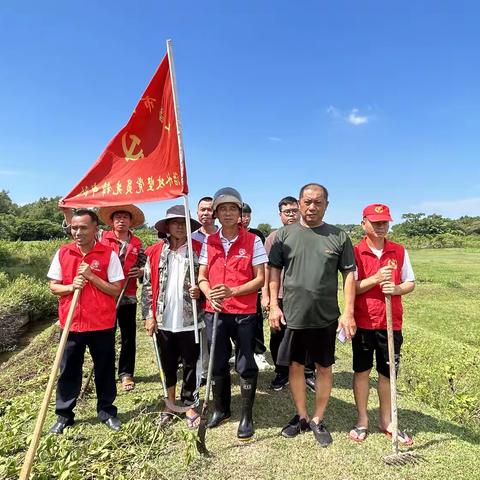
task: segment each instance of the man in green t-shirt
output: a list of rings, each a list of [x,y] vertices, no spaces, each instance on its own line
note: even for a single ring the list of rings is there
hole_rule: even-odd
[[[353,248],[348,236],[343,230],[322,222],[328,203],[328,190],[320,184],[310,183],[301,188],[299,198],[300,222],[280,228],[271,248],[269,257],[270,273],[270,308],[269,319],[271,328],[279,330],[281,322],[287,326],[278,354],[278,363],[289,366],[289,381],[297,413],[282,431],[283,436],[289,438],[311,429],[321,446],[327,446],[333,441],[324,423],[324,415],[330,395],[333,381],[332,368],[334,361],[336,332],[342,329],[349,340],[355,333],[356,328],[353,313],[355,294],[355,282],[354,278],[355,264]],[[316,397],[314,414],[310,421],[306,406],[304,365],[312,362],[316,365]],[[339,270],[343,274],[345,309],[341,317],[337,298]],[[279,307],[277,299],[282,267],[284,271],[283,312]]]

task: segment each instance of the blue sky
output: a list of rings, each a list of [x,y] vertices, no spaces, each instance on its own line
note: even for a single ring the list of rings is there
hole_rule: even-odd
[[[359,223],[362,208],[368,203],[381,202],[390,205],[396,221],[405,212],[439,213],[451,217],[480,214],[480,97],[479,2],[449,1],[386,2],[382,1],[302,1],[264,0],[183,2],[141,1],[63,2],[19,0],[0,4],[0,189],[6,189],[17,203],[31,202],[42,196],[65,195],[91,166],[113,135],[124,125],[165,52],[165,39],[173,39],[180,106],[192,207],[200,197],[227,185],[237,187],[254,211],[252,225],[264,222],[278,225],[276,202],[285,195],[296,195],[303,184],[312,181],[323,183],[330,190],[330,204],[325,220],[332,223]],[[162,216],[169,203],[144,204],[149,223]]]

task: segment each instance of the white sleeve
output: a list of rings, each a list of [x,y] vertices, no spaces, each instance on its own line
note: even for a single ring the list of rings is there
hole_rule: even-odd
[[[252,259],[252,266],[256,266],[262,264],[268,263],[268,257],[264,246],[261,241],[260,237],[256,236],[254,244],[254,249]]]
[[[108,281],[110,282],[114,282],[122,280],[125,278],[120,260],[117,254],[113,251],[112,251],[107,271]]]
[[[414,282],[415,281],[415,277],[410,260],[409,256],[407,251],[405,249],[404,256],[404,260],[401,273],[401,279],[402,283],[408,281]]]
[[[47,276],[49,279],[58,281],[62,281],[63,277],[60,263],[59,258],[59,250],[57,250],[54,256],[48,271]]]
[[[202,245],[200,254],[199,259],[199,265],[208,265],[208,259],[207,246],[207,242],[205,241]]]

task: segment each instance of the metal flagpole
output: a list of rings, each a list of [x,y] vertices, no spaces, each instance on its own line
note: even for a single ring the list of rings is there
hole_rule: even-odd
[[[182,185],[184,184],[184,177],[185,163],[183,143],[178,107],[178,99],[177,95],[174,65],[172,45],[172,41],[167,39],[167,50],[172,87],[173,98],[178,140],[180,163],[180,169]],[[192,234],[191,229],[189,205],[187,193],[184,197],[187,237],[187,241],[189,261],[190,280],[191,286],[195,285],[195,277],[193,257]],[[199,344],[198,322],[197,303],[195,299],[192,299],[192,303],[194,320],[194,325],[195,343]]]

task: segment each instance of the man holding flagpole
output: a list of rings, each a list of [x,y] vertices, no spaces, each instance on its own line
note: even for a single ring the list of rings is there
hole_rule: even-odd
[[[154,224],[157,231],[166,235],[166,239],[149,248],[142,291],[142,315],[147,333],[151,336],[156,333],[155,340],[158,346],[161,363],[165,376],[166,394],[171,403],[175,404],[175,391],[177,380],[177,373],[180,358],[183,368],[183,382],[181,392],[181,398],[184,405],[191,408],[185,412],[188,428],[197,428],[200,421],[196,408],[199,401],[199,390],[201,367],[200,353],[201,349],[200,345],[195,343],[192,299],[199,299],[200,291],[197,286],[190,283],[185,210],[184,205],[175,205],[168,209],[165,217]],[[198,276],[198,257],[202,245],[194,239],[193,243],[195,276]],[[161,416],[161,424],[173,420],[173,413],[168,406]],[[201,225],[191,218],[190,223],[191,227],[197,228]],[[204,324],[200,321],[199,328],[203,328]]]
[[[167,52],[139,101],[126,125],[113,137],[95,163],[75,186],[61,201],[59,205],[61,209],[115,206],[183,197],[185,204],[189,256],[192,260],[192,244],[188,208],[188,188],[178,110],[172,47],[172,41],[167,40]],[[44,396],[44,404],[37,419],[34,435],[26,459],[22,468],[22,479],[28,478],[39,440],[51,391],[50,381]],[[192,300],[195,331],[195,341],[198,342],[197,314],[195,300]],[[58,351],[60,359],[63,352],[64,342],[62,342]],[[55,374],[56,362],[51,375]],[[190,265],[191,275],[194,267]],[[115,289],[115,295],[121,292]]]

